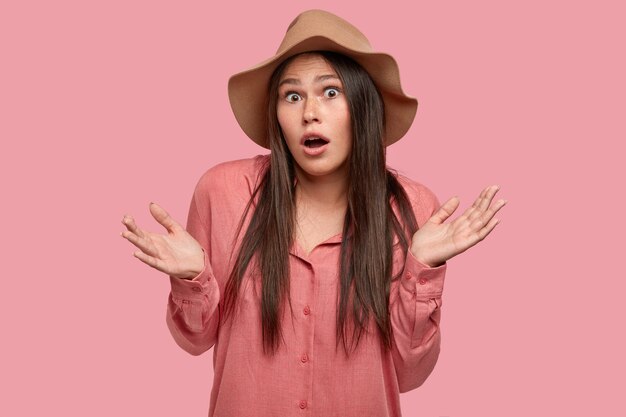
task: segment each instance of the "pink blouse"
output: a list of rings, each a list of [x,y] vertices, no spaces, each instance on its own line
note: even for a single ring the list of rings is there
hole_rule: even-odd
[[[295,317],[287,307],[282,320],[285,343],[274,357],[263,356],[260,304],[260,282],[247,275],[242,283],[239,312],[235,319],[220,324],[218,304],[222,305],[225,285],[250,216],[246,220],[243,231],[234,243],[237,225],[261,172],[261,165],[270,155],[259,155],[253,158],[222,163],[207,170],[197,183],[188,213],[187,230],[203,247],[205,254],[205,268],[193,281],[170,277],[171,291],[168,300],[166,323],[176,343],[191,355],[199,355],[213,347],[214,377],[210,400],[209,417],[299,417],[368,417],[401,416],[399,394],[418,388],[434,369],[440,350],[440,316],[444,278],[447,264],[432,268],[419,262],[410,251],[402,253],[398,244],[394,253],[393,274],[402,273],[401,278],[392,282],[389,305],[393,332],[393,349],[387,352],[382,349],[374,320],[356,350],[347,358],[341,345],[335,350],[336,312],[341,234],[333,236],[318,245],[307,256],[296,242],[289,254],[291,296]],[[420,227],[440,207],[436,196],[427,187],[398,174],[398,179],[407,192]]]

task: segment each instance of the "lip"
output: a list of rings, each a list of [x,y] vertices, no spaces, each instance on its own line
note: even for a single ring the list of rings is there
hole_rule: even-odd
[[[322,154],[328,147],[330,140],[326,137],[318,133],[314,132],[309,132],[304,135],[301,139],[301,146],[303,147],[304,153],[310,156],[316,156]],[[327,143],[319,147],[314,148],[310,148],[305,145],[306,140],[312,137],[320,138],[328,142]]]
[[[300,142],[302,146],[304,146],[307,139],[313,137],[317,137],[322,139],[329,143],[330,141],[328,138],[321,134],[316,132],[310,132],[303,135]]]

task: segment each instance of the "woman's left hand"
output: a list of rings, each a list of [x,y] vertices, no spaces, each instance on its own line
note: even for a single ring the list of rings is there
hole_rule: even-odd
[[[494,185],[484,189],[472,206],[452,222],[444,224],[445,220],[452,215],[459,205],[460,201],[457,197],[453,197],[446,201],[421,228],[417,230],[412,239],[411,250],[414,256],[421,262],[431,267],[441,266],[449,259],[463,252],[485,238],[495,227],[499,221],[493,218],[496,212],[506,204],[506,200],[498,200],[492,208],[491,203],[499,187]]]

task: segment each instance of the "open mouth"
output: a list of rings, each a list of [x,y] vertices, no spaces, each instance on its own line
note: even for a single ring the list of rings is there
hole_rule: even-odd
[[[329,142],[328,141],[324,139],[316,137],[310,137],[312,138],[307,138],[304,143],[305,146],[311,148],[317,148],[322,146]]]

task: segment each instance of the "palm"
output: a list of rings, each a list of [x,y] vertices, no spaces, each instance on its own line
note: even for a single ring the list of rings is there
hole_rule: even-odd
[[[499,200],[494,206],[490,207],[493,198],[498,190],[494,185],[483,190],[473,205],[466,210],[463,214],[451,222],[443,223],[458,208],[459,200],[455,197],[448,200],[439,209],[413,236],[411,250],[419,260],[430,266],[439,266],[451,258],[463,252],[485,238],[499,222],[493,217],[498,210],[506,204],[506,200]]]
[[[141,250],[134,253],[135,256],[145,263],[166,274],[183,278],[190,278],[198,274],[203,269],[204,258],[201,246],[188,232],[177,223],[158,205],[152,204],[150,208],[151,213],[156,220],[167,229],[167,234],[159,234],[140,229],[129,215],[122,220],[128,230],[121,234]]]

